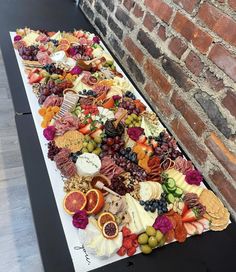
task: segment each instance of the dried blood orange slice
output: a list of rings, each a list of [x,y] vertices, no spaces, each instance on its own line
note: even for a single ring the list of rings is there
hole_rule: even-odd
[[[67,51],[69,49],[70,45],[68,44],[61,44],[58,46],[57,47],[55,51]]]
[[[74,191],[72,191],[66,194],[65,198],[64,196],[63,206],[65,210],[68,214],[72,215],[76,212],[85,208],[87,201],[86,197],[84,193],[78,190]]]
[[[116,222],[112,221],[110,221],[106,222],[103,226],[102,231],[103,236],[108,239],[113,239],[117,236],[119,232],[118,225],[117,226]]]
[[[70,43],[67,39],[63,39],[63,37],[59,42],[60,45],[69,45]]]
[[[85,207],[85,211],[86,210],[88,214],[95,214],[95,215],[99,213],[103,207],[105,202],[103,195],[101,191],[97,189],[91,189],[86,193],[87,203]]]
[[[104,212],[100,214],[98,218],[98,226],[102,229],[104,224],[107,222],[112,221],[116,222],[115,221],[115,218],[113,214],[109,212]]]

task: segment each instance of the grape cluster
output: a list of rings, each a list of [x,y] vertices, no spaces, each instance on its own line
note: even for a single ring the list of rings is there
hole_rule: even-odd
[[[132,100],[128,99],[130,100],[123,99],[119,104],[119,107],[123,108],[127,110],[129,115],[131,115],[133,113],[137,115],[141,114],[140,113],[140,110],[137,108],[136,107]]]
[[[19,48],[19,53],[23,60],[36,61],[38,60],[36,56],[39,50],[40,49],[36,46],[32,45],[27,47],[24,46]]]
[[[96,97],[97,95],[97,93],[96,92],[92,90],[88,90],[84,89],[85,90],[78,92],[82,95]]]
[[[69,55],[73,56],[78,54],[82,56],[85,55],[86,47],[86,45],[76,45],[78,46],[74,46],[68,49],[68,51],[67,51]]]
[[[117,193],[122,196],[123,196],[127,193],[129,193],[133,191],[135,189],[126,187],[124,183],[125,179],[123,176],[114,176],[111,180],[111,184],[110,186],[111,190],[115,191]]]
[[[134,94],[130,91],[126,91],[125,96],[126,97],[131,98],[129,99],[135,100],[136,98]]]
[[[50,74],[57,74],[61,75],[63,74],[63,70],[59,68],[56,67],[55,64],[48,64],[44,66],[43,69],[44,69]]]
[[[39,98],[38,100],[39,104],[43,104],[47,97],[53,94],[60,96],[63,96],[63,92],[66,88],[70,88],[72,87],[72,83],[68,81],[64,81],[56,84],[54,80],[49,80],[46,84],[42,84],[39,88],[39,94],[40,92]]]
[[[165,131],[164,131],[160,133],[158,137],[157,137],[154,139],[158,142],[158,146],[154,149],[156,155],[163,161],[168,158],[175,160],[178,156],[182,156],[182,153],[178,150],[177,149],[177,145],[175,139],[171,136]]]
[[[159,215],[163,214],[167,212],[168,212],[167,204],[166,199],[166,194],[164,193],[163,192],[160,199],[154,199],[146,201],[140,200],[140,205],[144,206],[144,209],[147,211],[155,212],[157,209],[158,215]]]
[[[136,163],[134,163],[131,161],[122,156],[117,153],[116,153],[113,158],[115,160],[116,164],[122,168],[127,172],[130,172],[131,176],[137,180],[140,181],[142,181],[146,179],[147,175],[143,168],[139,167]]]
[[[126,159],[131,161],[132,162],[137,164],[138,162],[137,158],[137,154],[136,153],[132,151],[130,147],[126,147],[128,148],[123,149],[125,148],[120,149],[119,154],[120,152],[120,155],[126,158]]]
[[[106,155],[113,155],[117,153],[120,149],[124,147],[125,143],[124,140],[121,139],[121,137],[117,136],[113,138],[109,137],[107,139],[106,135],[103,139],[101,147],[102,148],[102,152],[101,156],[104,157]]]
[[[53,161],[55,156],[56,155],[60,152],[61,148],[59,148],[56,146],[54,141],[52,141],[48,143],[48,158]]]

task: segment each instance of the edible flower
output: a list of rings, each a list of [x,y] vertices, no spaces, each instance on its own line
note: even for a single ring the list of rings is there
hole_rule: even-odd
[[[128,128],[127,133],[132,140],[137,141],[138,141],[140,137],[143,133],[144,129],[140,127],[130,127],[132,128]]]
[[[88,224],[88,217],[86,211],[82,210],[80,210],[76,212],[73,216],[72,225],[73,223],[74,227],[82,229],[85,229]]]
[[[80,67],[76,66],[70,71],[70,74],[74,75],[78,75],[82,73],[82,69]]]
[[[72,47],[67,50],[67,51],[70,56],[75,56],[77,53],[77,51],[75,47]]]
[[[100,38],[98,36],[94,36],[93,38],[93,42],[99,44],[100,42]]]
[[[57,129],[53,126],[49,126],[43,130],[43,134],[45,138],[49,141],[53,140],[55,136],[56,130]]]
[[[199,186],[203,179],[203,177],[199,171],[197,170],[190,170],[186,172],[185,181],[189,184],[193,184]]]
[[[16,35],[14,38],[14,42],[21,40],[23,38],[19,35]]]
[[[160,230],[163,234],[165,234],[173,228],[173,226],[170,220],[167,216],[163,215],[162,216],[158,216],[155,221],[153,225],[153,226],[156,230]]]

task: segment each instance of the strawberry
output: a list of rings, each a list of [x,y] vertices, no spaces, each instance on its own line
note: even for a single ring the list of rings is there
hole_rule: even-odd
[[[131,249],[129,248],[133,247],[133,241],[129,238],[124,238],[123,241],[123,247],[127,248],[125,249]]]
[[[123,238],[124,237],[126,237],[130,235],[131,233],[130,229],[124,226],[122,229]]]
[[[32,74],[37,73],[39,73],[39,69],[37,68],[35,68],[31,70],[28,74],[28,80],[30,78]]]
[[[130,237],[129,238],[132,240],[136,240],[138,236],[137,234],[132,234],[128,236]]]
[[[35,73],[34,73],[30,76],[29,81],[30,85],[31,84],[39,82],[42,78],[39,74]]]
[[[91,124],[87,124],[87,125],[80,129],[79,128],[79,132],[80,132],[85,135],[90,133],[91,132],[90,127],[91,129]]]
[[[136,249],[139,245],[139,244],[137,240],[133,240],[133,245]]]
[[[129,256],[133,256],[135,254],[136,250],[136,248],[134,247],[130,247],[132,248],[128,249],[127,254]]]
[[[103,134],[102,128],[101,130],[100,128],[96,130],[90,135],[92,138],[101,137],[102,132]]]
[[[197,220],[198,218],[198,213],[197,209],[193,209],[195,208],[187,210],[183,216],[182,217],[182,222],[192,222]]]
[[[126,252],[126,248],[122,246],[117,252],[118,255],[120,256],[124,256]]]

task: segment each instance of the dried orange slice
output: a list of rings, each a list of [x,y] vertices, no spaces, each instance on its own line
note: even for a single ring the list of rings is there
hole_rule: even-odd
[[[102,229],[104,224],[110,221],[114,221],[115,223],[115,218],[113,214],[109,212],[104,212],[100,214],[98,218],[98,224],[99,228],[101,228]]]
[[[63,39],[63,38],[59,41],[59,45],[70,45],[70,43],[67,39]]]
[[[103,195],[101,191],[97,189],[91,189],[86,193],[87,203],[85,207],[85,211],[86,210],[88,214],[95,214],[95,215],[99,213],[103,207],[105,203],[105,201]]]
[[[70,45],[68,44],[60,44],[56,49],[55,51],[67,51],[69,49]]]
[[[103,225],[102,232],[103,236],[108,239],[113,239],[118,236],[119,231],[118,226],[115,221],[109,221],[107,222]]]
[[[83,210],[86,205],[87,201],[86,197],[84,193],[78,190],[68,192],[64,198],[63,205],[64,209],[68,214],[72,215],[76,212],[80,210]]]

